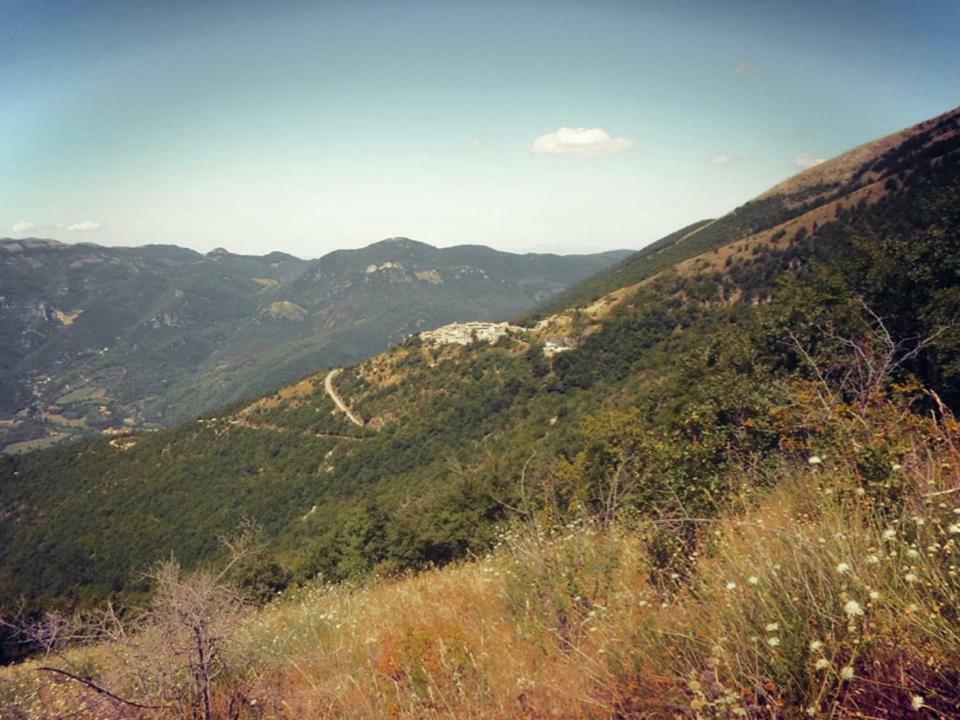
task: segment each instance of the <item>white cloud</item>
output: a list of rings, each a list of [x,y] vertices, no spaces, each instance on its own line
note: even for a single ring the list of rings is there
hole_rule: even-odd
[[[708,163],[715,166],[722,166],[737,163],[756,160],[756,156],[752,155],[741,155],[726,153],[719,153],[708,158]]]
[[[583,128],[569,128],[563,127],[553,132],[538,136],[531,145],[531,151],[535,154],[567,155],[576,156],[591,156],[619,154],[627,151],[635,145],[633,140],[623,137],[613,137],[605,130],[598,128],[587,129]]]
[[[816,157],[806,153],[801,153],[794,158],[794,162],[797,167],[804,168],[812,167],[826,161],[828,158]]]
[[[87,220],[74,223],[67,225],[66,230],[73,232],[83,232],[96,231],[101,229],[101,223],[96,221],[91,221]]]
[[[24,220],[20,220],[12,224],[12,231],[16,233],[22,233],[27,232],[35,228],[35,224],[31,222]]]

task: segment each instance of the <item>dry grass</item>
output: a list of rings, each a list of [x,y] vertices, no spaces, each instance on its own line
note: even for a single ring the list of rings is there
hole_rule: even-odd
[[[600,528],[580,522],[548,534],[519,526],[505,533],[492,555],[446,568],[355,587],[314,584],[286,594],[244,623],[231,639],[231,655],[242,659],[222,678],[217,717],[270,718],[854,718],[960,718],[960,473],[956,426],[921,419],[906,430],[893,414],[870,435],[897,432],[897,461],[886,479],[875,486],[841,444],[788,473],[774,490],[744,499],[716,522],[704,520],[692,572],[665,576],[650,572],[646,526]],[[54,718],[91,701],[91,693],[74,683],[54,681],[28,663],[0,674],[0,718]],[[132,697],[142,697],[109,645],[72,651],[71,663]],[[118,717],[120,708],[102,702],[87,717]],[[130,717],[176,717],[170,710],[137,710]],[[862,435],[850,441],[859,454],[866,441]]]

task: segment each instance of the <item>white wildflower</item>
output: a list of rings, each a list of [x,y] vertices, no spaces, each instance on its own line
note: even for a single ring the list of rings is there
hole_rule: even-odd
[[[812,466],[820,465],[822,463],[822,459],[817,455],[813,455],[808,458],[808,464]]]
[[[776,647],[780,645],[780,639],[777,637],[771,637],[767,639],[767,644],[772,647]]]
[[[898,463],[892,463],[891,468],[894,472],[898,472],[902,470],[902,466]]]
[[[913,695],[911,699],[911,705],[913,710],[918,711],[925,706],[925,699],[920,695]]]
[[[841,574],[847,574],[850,570],[850,566],[844,562],[840,562],[836,567],[836,571]]]
[[[871,565],[875,565],[880,563],[880,560],[878,556],[874,554],[870,554],[866,559],[867,563]]]
[[[854,600],[849,600],[844,606],[844,612],[848,615],[852,617],[858,616],[862,616],[864,613],[859,603]]]
[[[735,582],[731,581],[730,581],[725,586],[727,591],[731,591],[735,590],[737,586]]]
[[[769,633],[776,632],[779,628],[779,624],[777,623],[770,623],[765,626],[765,630]]]
[[[822,670],[828,668],[830,665],[830,661],[825,658],[819,658],[816,662],[814,667],[818,670]]]
[[[759,578],[756,576],[750,576],[748,579],[748,583],[752,585],[758,585],[759,583]]]
[[[814,640],[809,643],[809,647],[811,651],[815,652],[820,650],[823,646],[822,641],[818,640]]]
[[[948,534],[960,534],[960,523],[955,523],[948,526]]]
[[[904,575],[904,580],[909,583],[914,583],[918,581],[918,576],[911,572]]]
[[[880,594],[877,590],[874,590],[870,591],[869,596],[872,601],[876,601],[880,599]]]
[[[854,668],[848,665],[843,668],[840,673],[840,678],[846,681],[853,679],[854,675]]]
[[[884,530],[881,537],[885,540],[892,540],[896,538],[897,532],[893,529],[889,528]]]

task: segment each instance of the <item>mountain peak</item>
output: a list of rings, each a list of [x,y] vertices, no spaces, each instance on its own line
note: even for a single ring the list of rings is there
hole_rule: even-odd
[[[411,248],[432,249],[436,249],[435,246],[403,236],[389,237],[370,246],[371,247],[380,247],[387,246],[413,249]]]
[[[17,252],[23,250],[50,249],[65,247],[65,244],[53,239],[37,238],[32,237],[19,239],[11,238],[0,238],[0,247],[12,252]]]

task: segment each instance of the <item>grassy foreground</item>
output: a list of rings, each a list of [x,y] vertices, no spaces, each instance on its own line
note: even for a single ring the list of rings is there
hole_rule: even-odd
[[[820,439],[826,449],[786,465],[776,484],[760,488],[751,481],[721,517],[664,519],[673,528],[696,526],[697,541],[684,557],[658,558],[650,547],[662,530],[659,520],[628,518],[604,526],[586,519],[552,526],[528,520],[504,530],[501,543],[490,555],[432,571],[355,586],[311,584],[285,594],[260,610],[232,610],[210,620],[224,638],[208,716],[246,718],[949,718],[960,717],[960,455],[956,421],[904,414],[887,404],[870,416],[857,412],[833,421],[841,431]],[[172,718],[196,716],[196,709],[175,700],[188,679],[173,652],[173,638],[117,638],[0,671],[0,718],[119,717]],[[121,703],[81,683],[37,669],[58,665],[151,709]],[[883,473],[871,473],[864,452],[875,459],[881,445],[893,459]]]

